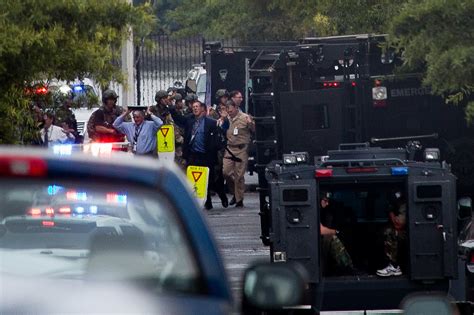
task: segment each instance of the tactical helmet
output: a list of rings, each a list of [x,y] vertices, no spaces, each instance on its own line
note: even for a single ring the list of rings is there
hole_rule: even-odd
[[[177,91],[177,88],[175,87],[170,87],[167,89],[167,93],[169,94]]]
[[[218,102],[220,99],[220,98],[225,96],[225,97],[229,98],[229,94],[227,90],[225,89],[219,89],[218,91],[217,89],[215,96],[215,98]]]
[[[190,93],[185,97],[185,101],[188,102],[190,102],[196,100],[198,100],[198,98],[196,94]]]
[[[172,98],[176,101],[181,101],[183,98],[181,94],[178,93]]]
[[[160,90],[156,92],[155,97],[155,101],[158,102],[163,98],[168,97],[168,93],[164,90]]]
[[[104,91],[102,94],[102,102],[104,103],[107,101],[105,100],[112,99],[117,100],[118,98],[118,96],[115,91],[109,89],[109,90]]]

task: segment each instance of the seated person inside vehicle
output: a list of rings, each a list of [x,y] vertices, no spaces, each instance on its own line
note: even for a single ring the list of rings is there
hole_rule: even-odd
[[[352,260],[353,271],[357,270],[357,274],[385,276],[384,270],[390,262],[394,270],[385,270],[388,276],[398,276],[402,274],[407,256],[406,233],[404,226],[404,216],[399,213],[406,213],[406,204],[402,205],[402,201],[397,199],[395,193],[402,196],[403,188],[403,183],[345,183],[343,184],[321,185],[321,189],[331,196],[328,207],[324,207],[325,197],[320,197],[320,212],[321,234],[325,231],[325,227],[337,232],[337,237],[343,246],[344,252]],[[339,276],[350,274],[330,257],[328,258],[327,242],[323,236],[321,245],[323,273],[324,277]],[[394,230],[404,232],[389,233]],[[398,222],[396,228],[393,222]],[[395,260],[389,258],[395,256]],[[398,235],[404,236],[399,239]]]

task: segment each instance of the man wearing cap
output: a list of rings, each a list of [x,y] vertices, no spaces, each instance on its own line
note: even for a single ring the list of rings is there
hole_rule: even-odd
[[[113,123],[117,117],[121,115],[124,109],[116,105],[118,96],[114,90],[105,90],[102,95],[102,100],[103,104],[100,108],[93,112],[87,124],[87,130],[89,138],[94,141],[101,142],[124,142],[124,135],[113,127]]]
[[[223,165],[223,174],[229,188],[229,190],[234,196],[229,204],[231,205],[235,204],[236,207],[243,207],[243,203],[245,187],[245,181],[244,177],[248,162],[248,146],[250,142],[251,135],[255,130],[255,123],[252,117],[240,111],[238,105],[231,100],[227,101],[227,112],[230,125],[226,133],[227,143],[227,149],[224,156]]]
[[[152,114],[149,107],[147,111],[153,121],[146,121],[144,112],[141,110],[135,110],[133,113],[134,122],[125,122],[124,119],[130,114],[130,110],[126,111],[114,121],[113,126],[118,130],[125,134],[132,147],[132,152],[137,155],[147,155],[152,156],[156,155],[156,147],[157,143],[156,136],[158,130],[163,123],[160,118]]]

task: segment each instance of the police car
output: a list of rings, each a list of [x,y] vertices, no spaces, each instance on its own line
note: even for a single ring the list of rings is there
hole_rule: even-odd
[[[66,154],[62,151],[0,147],[0,198],[2,206],[0,210],[0,291],[0,312],[30,313],[34,312],[57,313],[101,313],[108,312],[180,314],[226,314],[232,311],[233,306],[231,293],[222,261],[213,238],[195,200],[177,167],[149,158],[133,157],[126,154],[101,155]],[[262,264],[249,268],[245,277],[242,309],[243,313],[280,308],[285,305],[298,304],[304,288],[304,274],[295,267]]]
[[[469,298],[463,271],[466,258],[458,257],[458,227],[470,220],[472,207],[468,201],[463,202],[467,210],[459,212],[456,202],[456,177],[451,173],[450,165],[440,160],[439,149],[427,148],[421,152],[419,142],[412,140],[406,148],[388,148],[372,147],[367,143],[341,144],[338,150],[331,150],[314,164],[310,163],[308,154],[303,152],[283,155],[283,160],[272,162],[266,170],[270,196],[267,206],[270,210],[269,236],[271,259],[274,263],[296,261],[304,265],[311,278],[305,307],[316,311],[341,310],[364,310],[397,309],[404,297],[415,292],[441,292],[445,295],[452,294],[459,302]],[[406,214],[406,224],[402,231],[408,236],[398,242],[396,250],[401,270],[390,277],[379,277],[377,272],[387,265],[387,238],[386,229],[390,224],[389,218],[399,197],[403,195]],[[337,269],[335,259],[327,251],[321,235],[323,225],[337,231],[337,236],[352,259],[355,272],[349,273]],[[467,255],[468,271],[472,268],[472,256]],[[322,198],[329,200],[330,207],[323,208]],[[414,159],[421,154],[422,159]],[[344,250],[338,247],[339,253]]]

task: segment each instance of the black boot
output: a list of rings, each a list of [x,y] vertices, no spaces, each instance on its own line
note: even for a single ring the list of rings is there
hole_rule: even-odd
[[[213,208],[212,201],[211,199],[207,199],[205,203],[205,209],[207,210],[211,210]]]
[[[227,208],[229,204],[227,196],[224,194],[220,196],[221,202],[223,207],[226,208]]]
[[[233,197],[229,203],[229,205],[235,205],[236,204],[236,200],[234,195]]]
[[[244,206],[243,204],[243,200],[236,202],[235,207],[238,208],[243,208]]]

